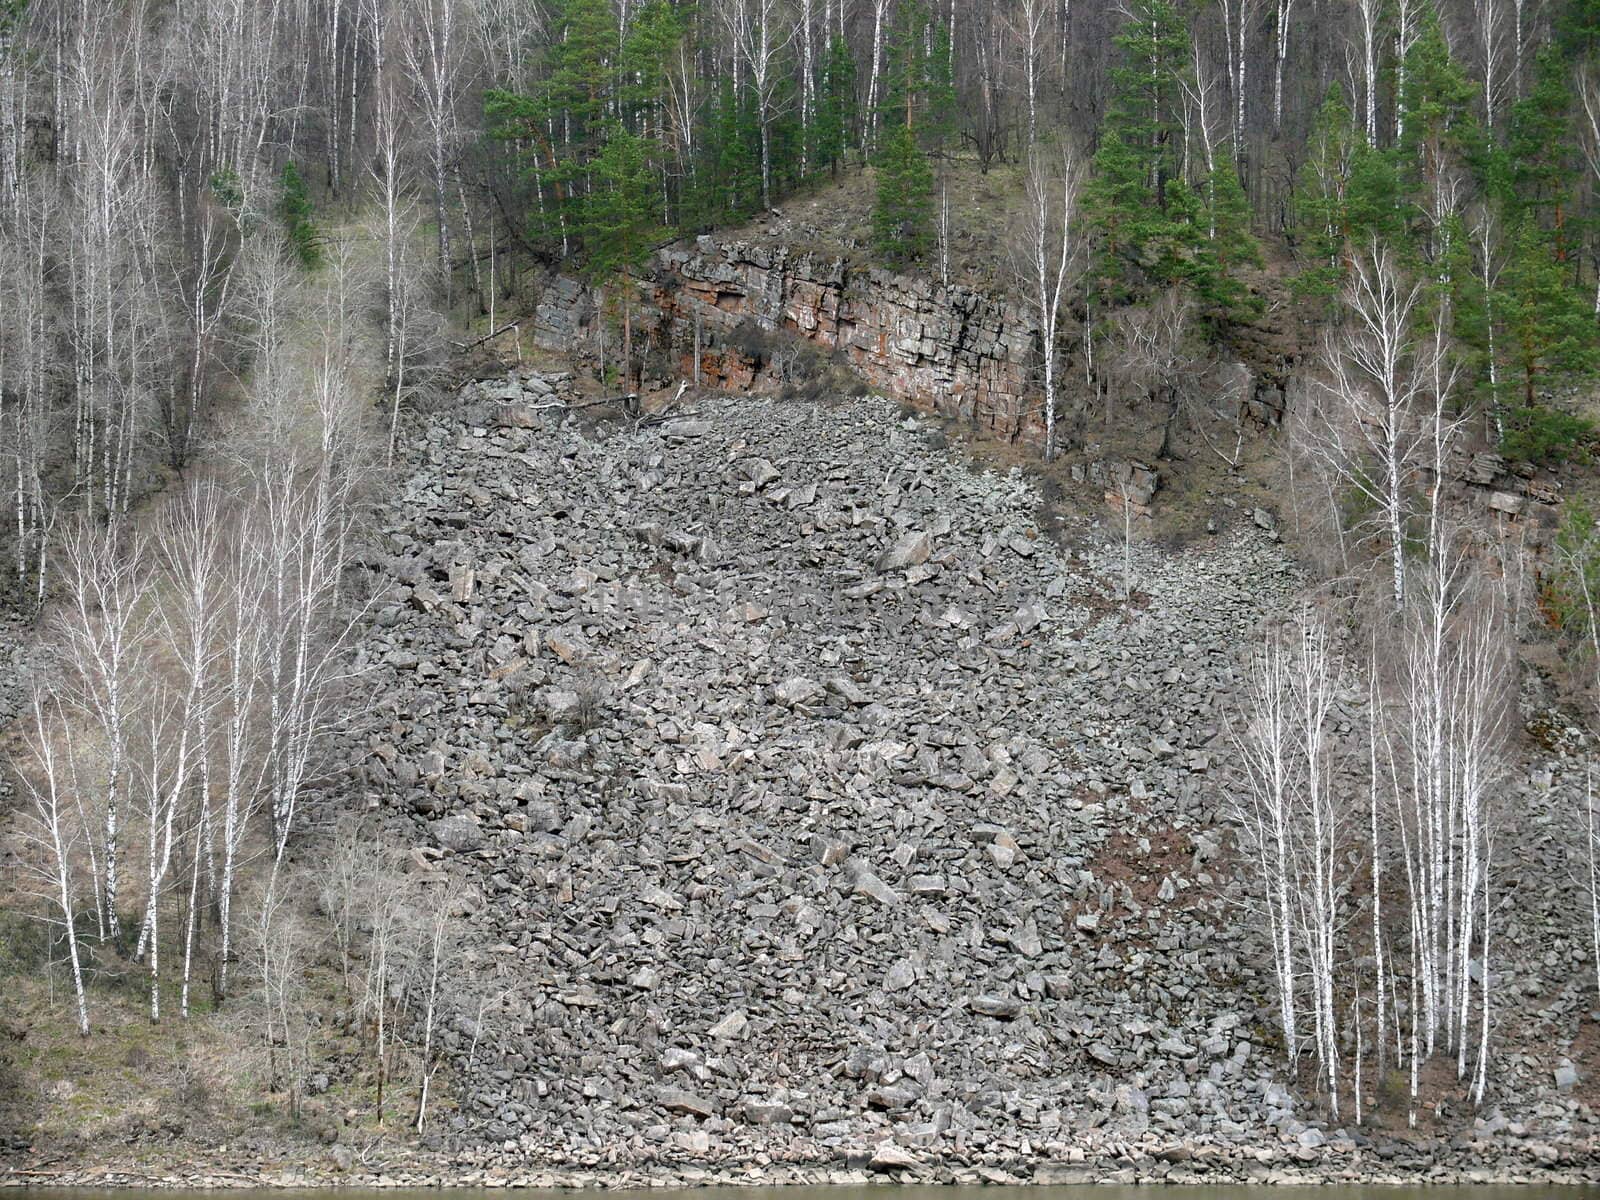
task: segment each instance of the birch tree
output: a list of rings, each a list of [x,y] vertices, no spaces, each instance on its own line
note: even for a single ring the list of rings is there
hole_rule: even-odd
[[[96,728],[105,754],[102,801],[103,827],[99,856],[103,878],[99,889],[102,926],[110,937],[118,936],[123,859],[122,834],[128,799],[135,688],[144,673],[149,616],[144,602],[149,583],[147,565],[118,526],[99,531],[82,522],[69,533],[62,550],[65,602],[53,621],[53,633],[70,704]]]
[[[457,128],[455,82],[460,70],[463,50],[457,0],[409,0],[400,56],[413,90],[427,142],[438,255],[441,266],[448,272],[451,248],[447,204],[447,186],[455,151],[454,136]]]
[[[72,986],[77,1030],[81,1037],[89,1036],[90,1024],[77,926],[80,888],[77,875],[77,850],[88,833],[74,798],[76,767],[69,761],[74,752],[72,730],[62,700],[47,687],[39,684],[31,692],[27,722],[23,731],[28,766],[18,772],[28,819],[22,836],[35,853],[24,860],[27,868],[40,883],[57,913],[57,922],[63,931]]]
[[[1435,417],[1442,413],[1445,399],[1429,390],[1442,376],[1430,356],[1439,353],[1439,345],[1418,333],[1421,284],[1405,279],[1387,248],[1376,246],[1353,260],[1343,298],[1344,326],[1326,335],[1323,357],[1327,375],[1319,455],[1326,468],[1375,508],[1389,561],[1391,601],[1398,611],[1406,597],[1407,541],[1413,508],[1410,489],[1424,449],[1434,443]]]
[[[1381,0],[1354,0],[1353,9],[1356,21],[1363,111],[1363,128],[1368,146],[1376,146],[1378,126],[1377,110],[1379,22],[1383,10]]]
[[[1039,140],[1038,96],[1040,87],[1040,73],[1046,40],[1046,22],[1051,12],[1052,0],[1018,0],[1015,22],[1021,48],[1020,68],[1022,72],[1027,109],[1027,144],[1031,149]]]
[[[1038,331],[1043,375],[1043,398],[1045,433],[1044,460],[1052,462],[1055,455],[1059,336],[1066,303],[1081,264],[1079,237],[1076,230],[1080,172],[1069,152],[1051,153],[1038,148],[1031,157],[1025,185],[1025,204],[1019,229],[1014,236],[1013,267],[1019,287],[1027,298]]]
[[[761,174],[761,199],[763,210],[772,207],[772,123],[776,115],[776,99],[780,80],[779,65],[796,34],[796,28],[784,20],[785,12],[778,0],[737,0],[723,11],[726,32],[736,56],[746,64],[756,100]]]
[[[1280,1025],[1291,1066],[1299,1056],[1302,1005],[1310,1013],[1313,1050],[1332,1113],[1338,1114],[1341,1064],[1335,982],[1343,961],[1341,896],[1348,885],[1347,852],[1352,813],[1347,794],[1337,785],[1340,752],[1335,734],[1338,699],[1346,684],[1326,619],[1305,604],[1281,628],[1271,631],[1254,654],[1247,675],[1241,727],[1235,732],[1248,784],[1234,808],[1244,844],[1256,867],[1257,896],[1270,932]]]
[[[1274,26],[1273,81],[1273,109],[1272,130],[1275,138],[1281,134],[1283,124],[1284,90],[1284,79],[1289,50],[1289,32],[1294,0],[1274,0],[1275,6]]]

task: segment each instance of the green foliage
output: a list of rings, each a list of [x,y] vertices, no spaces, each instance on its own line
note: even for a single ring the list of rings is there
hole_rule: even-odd
[[[561,114],[563,135],[573,157],[585,158],[598,148],[604,114],[615,93],[617,61],[621,54],[618,25],[608,0],[559,0],[548,51],[540,115]]]
[[[1347,190],[1345,225],[1350,245],[1357,247],[1369,245],[1375,239],[1385,242],[1398,249],[1404,249],[1408,240],[1406,218],[1411,210],[1395,152],[1372,148],[1361,140],[1353,147]]]
[[[1197,294],[1216,312],[1228,316],[1237,316],[1256,309],[1258,302],[1250,296],[1236,274],[1243,267],[1260,267],[1263,262],[1261,246],[1251,230],[1251,210],[1231,158],[1222,158],[1208,177],[1210,236],[1198,261],[1195,282]]]
[[[1084,199],[1086,219],[1099,236],[1101,284],[1111,302],[1176,285],[1190,287],[1212,322],[1238,318],[1252,307],[1252,299],[1237,277],[1241,268],[1261,262],[1260,247],[1252,233],[1250,208],[1231,160],[1223,157],[1197,190],[1182,177],[1182,95],[1189,71],[1189,38],[1177,9],[1165,0],[1136,0],[1115,40],[1121,59],[1111,72],[1113,91]]]
[[[1177,125],[1180,90],[1188,67],[1188,34],[1174,7],[1165,0],[1135,0],[1114,42],[1120,52],[1119,63],[1111,71],[1112,94],[1085,199],[1088,218],[1101,235],[1107,274],[1130,284],[1141,284],[1140,274],[1153,274],[1155,286],[1171,282],[1170,272],[1162,264],[1171,264],[1173,243],[1183,240],[1172,209],[1187,209],[1187,195],[1173,186],[1180,178],[1181,129]]]
[[[222,167],[213,172],[208,181],[208,187],[214,200],[237,217],[242,211],[245,200],[243,186],[237,171],[230,167]]]
[[[1342,283],[1349,238],[1348,190],[1353,159],[1359,140],[1341,88],[1336,84],[1331,87],[1318,112],[1308,139],[1306,160],[1300,168],[1295,210],[1300,242],[1304,247],[1303,266],[1293,281],[1296,292],[1304,299],[1326,303],[1336,295]]]
[[[835,36],[831,41],[823,58],[818,93],[817,113],[813,133],[814,156],[818,165],[837,173],[852,142],[857,117],[855,95],[856,68],[849,47],[843,38]]]
[[[706,145],[706,182],[709,190],[705,200],[705,215],[713,223],[741,219],[760,207],[760,183],[758,114],[751,98],[739,95],[731,80],[724,80],[715,99],[715,111]]]
[[[924,0],[905,0],[896,11],[890,35],[884,93],[879,113],[884,126],[909,125],[917,130],[919,143],[926,149],[940,152],[956,132],[956,96],[951,70],[949,29],[932,17]]]
[[[1112,97],[1107,116],[1107,128],[1115,128],[1129,147],[1134,149],[1147,169],[1158,203],[1164,203],[1165,182],[1178,177],[1181,164],[1182,87],[1188,73],[1190,44],[1186,26],[1176,7],[1167,0],[1134,0],[1126,9],[1126,19],[1113,41],[1120,53],[1118,64],[1110,70]]]
[[[1600,619],[1600,525],[1591,509],[1574,500],[1566,505],[1563,521],[1556,538],[1553,569],[1546,582],[1543,600],[1556,625],[1585,648],[1593,646],[1600,631],[1595,625]]]
[[[685,12],[664,0],[651,0],[631,16],[627,37],[620,48],[618,95],[623,111],[630,115],[655,110],[665,101],[668,91],[667,66],[673,53],[688,33]]]
[[[1506,148],[1509,168],[1502,178],[1509,186],[1504,198],[1509,208],[1518,215],[1528,217],[1556,235],[1560,252],[1565,253],[1563,225],[1570,202],[1570,191],[1575,172],[1572,157],[1575,148],[1571,117],[1571,80],[1556,50],[1548,47],[1540,54],[1531,91],[1513,106]]]
[[[1600,0],[1567,0],[1560,9],[1554,25],[1555,44],[1560,53],[1569,61],[1593,60],[1600,52]]]
[[[1542,230],[1531,217],[1525,217],[1511,233],[1495,305],[1504,330],[1504,350],[1517,377],[1521,380],[1524,409],[1536,408],[1539,388],[1548,382],[1587,377],[1600,365],[1600,335],[1585,299],[1572,285],[1570,273],[1561,261],[1555,236]]]
[[[1453,164],[1472,156],[1482,139],[1473,113],[1478,91],[1449,51],[1437,17],[1430,8],[1406,57],[1405,86],[1405,108],[1400,144],[1408,178],[1420,186],[1428,186]]]
[[[952,31],[946,23],[936,22],[931,29],[930,47],[925,64],[925,87],[926,107],[922,127],[925,144],[940,152],[959,137],[960,111],[953,73]]]
[[[1145,223],[1155,210],[1153,190],[1145,156],[1127,142],[1118,126],[1110,125],[1104,131],[1093,161],[1093,172],[1085,194],[1087,214],[1101,235],[1103,256],[1113,266],[1143,239]]]
[[[290,160],[285,165],[281,174],[278,214],[284,226],[289,247],[301,264],[308,268],[317,266],[321,259],[320,245],[321,236],[313,220],[314,208],[307,186],[294,162]]]
[[[586,198],[580,235],[585,253],[585,274],[595,283],[606,283],[620,276],[626,278],[643,267],[662,228],[656,219],[654,186],[645,141],[618,123],[610,125],[601,150],[592,165],[593,192]]]
[[[1539,464],[1553,464],[1575,459],[1588,460],[1594,451],[1598,431],[1593,423],[1557,408],[1541,405],[1527,405],[1509,409],[1504,415],[1504,432],[1500,449],[1508,458]]]
[[[539,84],[527,95],[492,89],[485,94],[485,119],[489,136],[509,146],[531,191],[526,209],[529,236],[535,242],[572,251],[588,259],[599,251],[601,262],[584,268],[605,275],[616,269],[608,248],[612,239],[598,231],[617,228],[618,172],[646,180],[654,212],[664,207],[653,166],[663,158],[662,148],[652,135],[662,127],[659,116],[669,90],[668,65],[688,31],[688,11],[664,0],[651,0],[636,10],[623,38],[609,0],[557,0]],[[715,193],[703,188],[696,196],[703,201]]]
[[[901,124],[888,132],[877,165],[876,191],[872,222],[875,249],[885,261],[898,266],[926,258],[932,240],[933,180],[926,156],[917,144],[913,129]]]

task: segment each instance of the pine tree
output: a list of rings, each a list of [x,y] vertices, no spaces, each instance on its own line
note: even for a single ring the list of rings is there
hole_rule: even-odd
[[[565,142],[588,158],[598,150],[604,133],[603,118],[614,95],[617,80],[615,67],[620,54],[619,31],[609,0],[560,0],[549,45],[544,92],[544,114],[562,131]]]
[[[302,265],[309,268],[317,266],[321,260],[321,236],[313,220],[314,208],[307,186],[294,161],[289,159],[285,164],[280,177],[280,194],[277,211],[283,223],[290,248]]]
[[[1454,171],[1480,163],[1485,149],[1483,135],[1473,112],[1478,90],[1469,80],[1446,44],[1437,17],[1430,10],[1407,56],[1405,112],[1399,146],[1401,175],[1426,223],[1443,220],[1438,197]]]
[[[1225,320],[1238,315],[1250,301],[1235,272],[1260,258],[1250,227],[1248,204],[1230,162],[1206,180],[1202,196],[1182,176],[1181,96],[1189,67],[1189,39],[1176,8],[1165,0],[1136,0],[1115,40],[1121,61],[1111,72],[1113,90],[1085,198],[1088,219],[1100,235],[1103,282],[1114,300],[1119,288],[1131,294],[1143,289],[1188,284],[1207,306],[1210,320]]]
[[[1296,292],[1305,299],[1326,305],[1341,291],[1350,240],[1348,197],[1354,152],[1360,141],[1340,86],[1332,85],[1316,115],[1308,141],[1306,159],[1300,170],[1295,210],[1298,227],[1297,244],[1303,245],[1302,268],[1293,281]]]
[[[1600,0],[1568,0],[1562,6],[1554,24],[1555,45],[1562,56],[1570,62],[1593,61],[1600,53]]]
[[[930,23],[926,5],[920,0],[903,0],[895,11],[888,44],[883,92],[877,115],[881,127],[919,124],[918,115],[922,107],[925,81],[924,34]]]
[[[953,74],[952,31],[946,23],[937,20],[932,27],[929,52],[924,65],[926,100],[925,112],[922,123],[922,136],[925,145],[942,157],[947,146],[958,138],[960,127],[960,107]]]
[[[1231,158],[1223,155],[1208,179],[1209,226],[1211,233],[1202,261],[1202,271],[1196,281],[1197,292],[1221,316],[1239,316],[1256,309],[1259,305],[1238,279],[1237,272],[1244,267],[1260,267],[1263,262],[1262,249],[1251,228],[1251,210]]]
[[[1387,244],[1404,258],[1408,235],[1406,219],[1412,209],[1402,178],[1396,151],[1371,147],[1364,140],[1357,142],[1352,151],[1346,201],[1347,236],[1352,247],[1365,247],[1376,241]]]
[[[817,112],[814,129],[814,157],[818,164],[825,166],[836,176],[853,141],[853,132],[856,122],[855,80],[856,76],[855,64],[848,45],[843,38],[835,36],[830,42],[823,60]]]
[[[890,41],[884,96],[880,109],[880,120],[884,128],[894,124],[909,124],[917,129],[920,146],[939,154],[956,130],[957,100],[951,68],[950,31],[944,23],[932,17],[924,0],[908,0],[898,8]]]
[[[1505,198],[1514,212],[1531,217],[1544,229],[1554,234],[1557,257],[1565,260],[1571,237],[1564,227],[1571,202],[1570,192],[1575,172],[1571,157],[1574,147],[1571,113],[1571,89],[1566,69],[1555,49],[1548,47],[1540,54],[1533,89],[1513,106],[1506,149],[1510,168],[1504,175],[1509,188]]]
[[[912,128],[902,124],[887,132],[877,165],[876,190],[872,221],[875,246],[880,256],[893,265],[902,265],[926,258],[932,238],[933,198],[933,180],[926,156],[918,145]]]
[[[617,103],[619,32],[608,0],[558,0],[542,81],[529,96],[493,88],[485,94],[485,116],[490,138],[524,146],[523,172],[540,195],[540,203],[529,205],[527,216],[529,235],[536,241],[571,246],[572,234],[583,226],[589,165],[603,144],[605,114]]]
[[[645,140],[629,132],[619,121],[609,125],[602,148],[592,165],[592,191],[585,206],[581,234],[585,256],[584,273],[593,284],[619,293],[623,330],[623,360],[625,377],[632,365],[632,314],[634,277],[646,265],[652,246],[662,230],[655,219],[655,187]]]
[[[1521,386],[1524,410],[1540,408],[1539,390],[1553,380],[1587,376],[1600,364],[1600,334],[1583,298],[1572,285],[1569,272],[1560,261],[1554,236],[1542,230],[1529,215],[1523,216],[1509,237],[1508,254],[1497,296],[1497,306],[1504,328],[1503,346]]]
[[[1134,0],[1127,9],[1127,18],[1113,42],[1120,52],[1120,63],[1110,71],[1112,98],[1106,118],[1106,130],[1115,129],[1129,150],[1142,162],[1156,205],[1166,205],[1165,186],[1180,175],[1182,134],[1181,124],[1182,84],[1188,73],[1190,44],[1185,25],[1174,5],[1165,0]]]
[[[667,62],[688,33],[684,13],[666,0],[651,0],[633,14],[619,56],[619,102],[630,130],[641,132],[641,123],[648,124],[665,104],[667,85]]]
[[[757,118],[753,104],[736,90],[731,80],[724,80],[715,100],[715,115],[706,146],[711,163],[710,178],[713,190],[709,220],[723,222],[741,219],[755,210],[759,203],[760,181]]]

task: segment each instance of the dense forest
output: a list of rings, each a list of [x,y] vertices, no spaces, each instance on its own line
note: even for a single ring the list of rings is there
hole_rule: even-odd
[[[1035,324],[1047,459],[1057,452],[1067,329],[1105,350],[1073,364],[1133,397],[1171,396],[1197,357],[1263,316],[1264,282],[1290,296],[1310,402],[1284,417],[1291,491],[1326,513],[1325,564],[1348,588],[1266,636],[1240,677],[1234,819],[1273,951],[1278,1030],[1291,1063],[1308,1056],[1328,1106],[1361,1102],[1361,1063],[1403,1073],[1402,1102],[1414,1120],[1430,1059],[1451,1062],[1475,1103],[1489,1085],[1494,838],[1515,754],[1517,643],[1530,617],[1522,560],[1475,543],[1438,487],[1462,446],[1547,465],[1593,451],[1596,432],[1578,400],[1600,366],[1600,7],[1590,0],[519,0],[0,0],[0,476],[7,605],[46,620],[46,664],[22,708],[17,793],[30,816],[27,854],[53,927],[46,960],[70,965],[76,1030],[90,1033],[93,963],[137,964],[150,1017],[233,1000],[245,972],[262,999],[265,1045],[290,1048],[309,1019],[285,999],[293,966],[284,891],[318,889],[291,865],[335,735],[352,723],[352,649],[370,612],[362,538],[404,408],[436,385],[456,331],[529,302],[528,279],[558,268],[607,295],[631,366],[631,311],[653,252],[675,237],[729,226],[852,176],[872,197],[872,262],[949,280],[952,177],[994,172],[1016,182],[1011,295]],[[320,901],[383,1056],[391,1018],[432,1034],[448,915],[343,829]],[[1594,524],[1575,506],[1541,578],[1546,616],[1600,657]],[[1600,948],[1600,899],[1589,810],[1587,920]],[[425,1109],[431,1049],[416,1069]]]

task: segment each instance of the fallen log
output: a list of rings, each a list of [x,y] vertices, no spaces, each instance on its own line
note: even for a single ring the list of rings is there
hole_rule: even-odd
[[[463,351],[469,351],[508,331],[520,328],[520,319],[507,324],[469,343],[452,343],[459,349]]]

